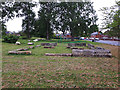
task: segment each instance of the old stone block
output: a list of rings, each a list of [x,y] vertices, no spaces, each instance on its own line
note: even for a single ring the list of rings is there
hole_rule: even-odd
[[[109,50],[105,50],[101,49],[103,50],[95,49],[87,49],[81,50],[77,49],[73,49],[72,52],[73,56],[83,56],[92,57],[90,56],[95,57],[111,57],[112,56]]]
[[[31,51],[8,51],[8,54],[24,54],[28,55],[31,54]]]
[[[44,46],[44,48],[55,48],[52,46]]]
[[[97,49],[101,49],[105,50],[106,49],[99,47],[94,48]]]
[[[21,43],[20,42],[16,42],[15,45],[21,45]]]
[[[71,47],[71,49],[78,49],[78,47]]]
[[[41,46],[57,46],[57,43],[41,43]]]
[[[59,54],[49,53],[45,53],[46,56],[72,56],[72,54],[70,53],[65,53]]]
[[[68,46],[75,46],[75,43],[68,43]]]
[[[31,54],[31,51],[18,51],[18,54],[27,54],[27,55]]]
[[[29,41],[28,45],[34,45],[34,43],[30,42]]]
[[[25,51],[29,49],[27,48],[19,48],[21,49],[17,49],[17,51]]]
[[[35,47],[40,47],[40,45],[36,45]]]
[[[36,47],[33,46],[31,46],[27,48],[31,49],[34,49]]]
[[[18,54],[17,51],[8,51],[8,54]]]
[[[68,46],[65,48],[69,48],[68,49],[72,47]]]
[[[88,44],[88,48],[93,49],[95,49],[95,46],[91,44]]]

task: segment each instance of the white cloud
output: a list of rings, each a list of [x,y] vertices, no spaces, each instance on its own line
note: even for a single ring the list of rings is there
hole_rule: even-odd
[[[7,29],[8,31],[12,31],[13,33],[13,31],[17,32],[22,30],[22,19],[24,18],[14,18],[13,20],[9,20],[6,24],[7,25]]]
[[[100,10],[99,12],[100,8],[106,7],[110,7],[116,4],[115,3],[116,0],[92,0],[90,1],[95,3],[93,3],[93,7],[96,11],[96,15],[97,13],[98,19],[97,24],[99,24],[99,30],[101,27],[102,20],[101,20],[103,17],[101,12]],[[104,31],[103,30],[103,32],[104,32]]]

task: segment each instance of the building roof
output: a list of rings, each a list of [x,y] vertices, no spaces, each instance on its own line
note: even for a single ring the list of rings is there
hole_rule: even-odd
[[[94,32],[90,35],[97,35],[98,33],[99,32]]]

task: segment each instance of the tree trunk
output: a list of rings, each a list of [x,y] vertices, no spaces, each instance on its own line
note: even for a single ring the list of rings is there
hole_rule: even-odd
[[[50,29],[49,25],[50,27],[49,22],[47,19],[47,26],[46,37],[47,40],[50,40],[49,34],[49,30]]]

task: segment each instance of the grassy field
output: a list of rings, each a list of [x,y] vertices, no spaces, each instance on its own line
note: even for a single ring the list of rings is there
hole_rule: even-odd
[[[95,57],[96,58],[90,57],[65,57],[47,56],[43,55],[46,53],[69,53],[73,52],[69,49],[66,49],[67,44],[72,42],[68,41],[63,41],[62,43],[58,43],[58,45],[53,49],[46,49],[41,46],[42,47],[36,47],[35,49],[31,49],[32,53],[32,55],[8,55],[8,51],[26,47],[30,46],[26,44],[29,42],[26,40],[20,40],[22,39],[18,40],[23,44],[19,45],[16,45],[2,42],[2,78],[2,87],[5,88],[54,88],[81,88],[117,88],[118,86],[118,48],[119,47],[105,44],[94,43],[89,41],[75,41],[78,42],[82,42],[91,43],[95,45],[95,46],[99,46],[104,48],[106,49],[110,49],[114,57],[110,58],[100,57],[99,58]],[[34,43],[36,44],[32,46],[39,45],[43,42],[54,42],[58,40],[53,40],[51,41],[40,41]]]

